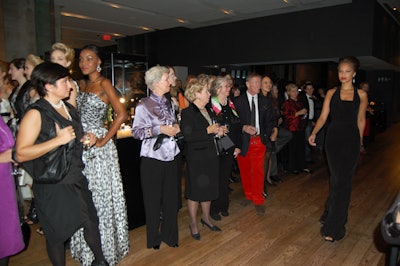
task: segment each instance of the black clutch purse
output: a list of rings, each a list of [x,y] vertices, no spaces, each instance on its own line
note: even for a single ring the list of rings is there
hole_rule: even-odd
[[[220,154],[225,152],[231,148],[235,146],[235,145],[232,140],[231,140],[229,136],[225,136],[218,139],[216,139],[217,144],[219,153]]]
[[[164,138],[168,138],[168,136],[164,134],[159,134],[157,138],[155,144],[154,142],[153,149],[154,151],[158,150],[161,146]],[[174,138],[178,145],[179,146],[183,145],[184,137],[183,133],[181,131],[174,136]]]

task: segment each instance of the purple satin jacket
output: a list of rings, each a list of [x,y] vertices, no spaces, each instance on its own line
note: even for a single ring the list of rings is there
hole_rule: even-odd
[[[149,97],[142,99],[141,103],[135,108],[135,116],[133,121],[132,130],[133,137],[140,140],[143,140],[141,148],[140,156],[156,159],[162,161],[172,161],[176,155],[180,152],[178,145],[173,137],[165,137],[161,146],[158,150],[154,151],[153,147],[159,134],[161,134],[160,127],[162,125],[169,125],[176,124],[175,111],[172,102],[164,96],[160,97],[152,93]]]

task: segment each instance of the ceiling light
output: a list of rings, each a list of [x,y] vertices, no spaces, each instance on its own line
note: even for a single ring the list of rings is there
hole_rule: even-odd
[[[397,11],[398,10],[397,7],[393,7],[393,11]]]
[[[185,23],[187,22],[183,19],[178,19],[176,20],[180,23]]]
[[[148,31],[152,30],[148,27],[139,27],[143,30]]]
[[[288,3],[289,3],[289,0],[283,0],[283,2]]]
[[[230,9],[221,9],[221,12],[227,15],[234,15],[234,11]]]
[[[107,4],[111,7],[118,9],[122,8],[120,7],[122,6],[112,3]]]
[[[77,18],[82,19],[93,19],[87,16],[77,14],[65,12],[61,12],[61,15],[64,16]]]

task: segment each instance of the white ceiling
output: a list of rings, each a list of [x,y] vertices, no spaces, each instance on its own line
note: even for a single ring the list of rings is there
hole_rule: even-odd
[[[56,12],[56,18],[59,22],[61,27],[61,41],[74,48],[80,48],[87,44],[95,44],[99,46],[108,46],[116,44],[116,39],[158,30],[163,30],[178,27],[196,28],[273,15],[351,3],[351,0],[54,0]],[[380,66],[385,69],[393,69],[398,70],[400,69],[373,57],[365,57],[366,64],[373,66]],[[400,0],[377,0],[385,9],[387,6],[400,8]],[[104,41],[101,37],[105,34],[112,36],[110,41]]]

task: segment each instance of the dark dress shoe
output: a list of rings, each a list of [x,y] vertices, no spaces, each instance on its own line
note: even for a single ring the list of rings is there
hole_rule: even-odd
[[[189,227],[192,238],[194,238],[196,240],[200,240],[200,233],[197,233],[193,234],[191,228],[189,224]]]
[[[208,224],[202,219],[201,218],[201,223],[203,226],[207,226],[211,231],[215,231],[218,232],[222,231],[220,228],[214,225],[212,226]]]
[[[177,248],[180,246],[178,244],[175,244],[170,247]]]
[[[221,211],[221,215],[225,217],[229,216],[229,212],[227,211]]]
[[[301,170],[305,173],[310,173],[313,171],[309,170],[311,169],[305,168]]]
[[[104,260],[102,261],[98,261],[94,260],[91,264],[91,266],[109,266],[109,263],[108,262]]]
[[[153,247],[154,250],[159,250],[160,249],[160,245],[156,245],[154,246]]]
[[[296,170],[292,171],[292,174],[298,175],[300,172],[299,170]]]
[[[264,198],[267,198],[269,194],[265,191],[263,191],[262,194]]]
[[[281,177],[280,179],[280,177],[276,175],[272,175],[271,177],[270,175],[270,179],[274,182],[277,183],[281,183],[283,181]]]
[[[218,214],[210,214],[210,215],[213,220],[220,221],[221,220],[221,216],[217,213]]]
[[[277,185],[270,177],[266,177],[265,180],[265,182],[271,186],[276,186]]]

